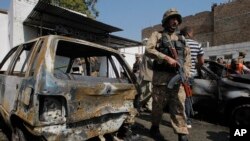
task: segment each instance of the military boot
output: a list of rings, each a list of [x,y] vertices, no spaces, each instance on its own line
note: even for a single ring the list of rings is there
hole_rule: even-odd
[[[187,135],[183,134],[178,134],[178,141],[188,141]]]
[[[161,134],[159,128],[159,126],[152,125],[150,129],[150,133],[151,137],[158,141],[164,141],[165,140],[163,136]]]

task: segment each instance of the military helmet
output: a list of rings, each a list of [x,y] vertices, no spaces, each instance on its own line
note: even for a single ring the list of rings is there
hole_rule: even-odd
[[[180,25],[182,22],[182,17],[179,13],[175,8],[172,8],[168,10],[164,13],[163,17],[162,22],[163,25],[169,18],[173,17],[177,17],[177,19]]]

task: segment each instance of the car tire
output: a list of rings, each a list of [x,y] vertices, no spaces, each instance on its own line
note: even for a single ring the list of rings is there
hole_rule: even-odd
[[[5,133],[0,129],[0,141],[9,141]]]
[[[250,124],[250,104],[244,104],[236,106],[232,109],[230,121],[230,125],[235,126],[248,126],[249,128]]]
[[[16,127],[15,127],[13,132],[12,133],[12,141],[26,141],[26,140],[25,136],[23,132],[20,128]]]

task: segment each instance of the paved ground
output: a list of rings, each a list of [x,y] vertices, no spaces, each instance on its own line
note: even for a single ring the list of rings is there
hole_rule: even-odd
[[[188,139],[191,141],[229,141],[229,128],[224,126],[214,124],[203,121],[197,120],[193,120],[193,127],[189,130],[190,134],[189,133]],[[136,124],[134,128],[133,129],[136,133],[140,134],[144,139],[146,141],[154,141],[154,139],[150,138],[149,131],[150,125],[151,127],[150,120],[150,114],[148,113],[142,113],[136,120]],[[163,136],[165,137],[166,141],[178,141],[177,135],[175,135],[171,127],[171,126],[168,114],[164,114],[163,117],[162,123],[160,127],[160,130]]]

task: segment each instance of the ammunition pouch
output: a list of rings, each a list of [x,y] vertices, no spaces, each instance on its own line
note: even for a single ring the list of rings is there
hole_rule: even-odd
[[[157,48],[155,49],[162,53],[175,59],[174,54],[172,52],[171,48],[174,47],[177,52],[178,58],[182,60],[183,60],[184,53],[185,41],[183,40],[179,40],[173,41],[175,40],[169,40],[166,34],[162,34],[162,37],[160,46]],[[163,60],[154,60],[153,65],[153,70],[158,71],[162,71],[170,73],[177,73],[177,68],[172,67],[167,63]],[[181,39],[180,37],[179,39]]]

